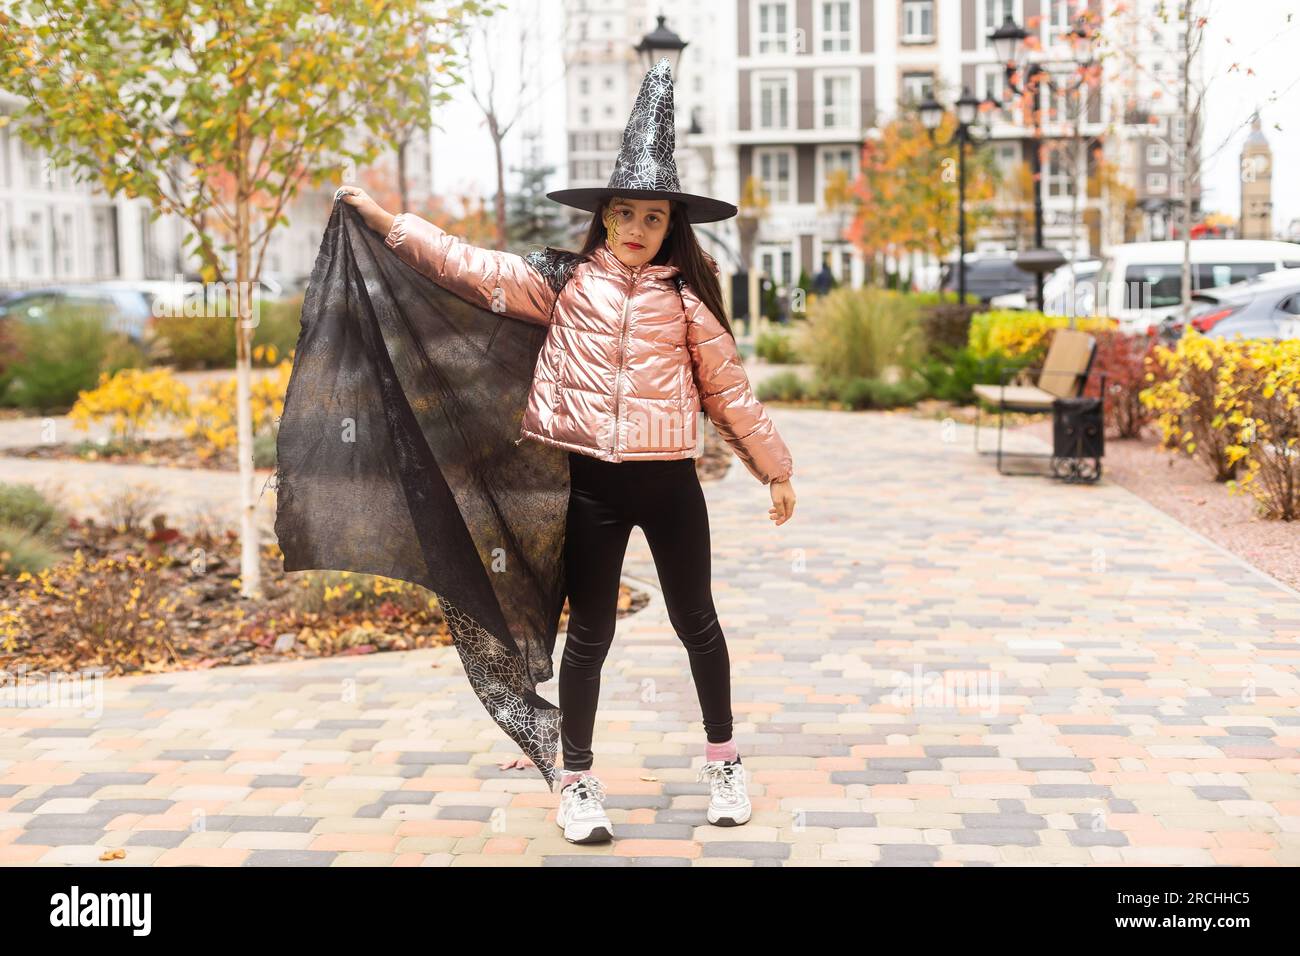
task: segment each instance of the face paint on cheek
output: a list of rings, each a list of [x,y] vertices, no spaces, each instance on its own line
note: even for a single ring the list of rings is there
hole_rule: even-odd
[[[619,243],[618,232],[617,217],[608,212],[604,221],[607,231],[607,237],[610,244],[615,244]]]

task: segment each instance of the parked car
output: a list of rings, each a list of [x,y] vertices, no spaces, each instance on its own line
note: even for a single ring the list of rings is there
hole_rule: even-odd
[[[1046,277],[1044,284],[1044,313],[1053,316],[1070,316],[1077,317],[1097,315],[1097,279],[1103,263],[1098,259],[1083,259],[1073,264],[1073,271],[1068,263]]]
[[[1266,273],[1238,283],[1194,294],[1190,320],[1192,327],[1210,337],[1280,339],[1300,338],[1300,267]],[[1184,330],[1181,316],[1169,316],[1151,330],[1166,344],[1172,344],[1182,337]]]
[[[981,304],[987,305],[996,297],[1020,293],[1032,298],[1036,290],[1035,275],[1016,266],[1012,255],[1008,253],[969,253],[965,256],[966,270],[966,292],[977,297]],[[944,264],[940,287],[942,291],[957,292],[959,280],[956,261]]]
[[[146,341],[151,325],[153,298],[147,290],[98,283],[73,285],[56,285],[20,290],[0,303],[0,322],[15,320],[38,323],[44,321],[54,309],[63,306],[92,306],[104,309],[107,328],[125,333],[132,342],[142,344]]]
[[[1177,240],[1116,245],[1108,251],[1097,279],[1098,293],[1098,312],[1118,320],[1120,329],[1127,332],[1142,332],[1159,325],[1167,317],[1177,317],[1181,310],[1181,280],[1185,243]],[[1190,247],[1192,293],[1228,286],[1267,272],[1300,267],[1300,244],[1268,240],[1191,240]]]

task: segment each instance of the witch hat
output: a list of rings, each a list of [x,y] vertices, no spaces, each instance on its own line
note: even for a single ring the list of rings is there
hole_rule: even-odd
[[[698,223],[722,220],[738,215],[738,208],[733,204],[709,197],[681,192],[673,153],[675,145],[674,104],[671,66],[668,58],[662,58],[645,75],[623,134],[621,146],[607,186],[563,189],[547,193],[547,197],[557,202],[595,213],[601,200],[614,195],[639,199],[660,197],[686,204],[688,222]]]

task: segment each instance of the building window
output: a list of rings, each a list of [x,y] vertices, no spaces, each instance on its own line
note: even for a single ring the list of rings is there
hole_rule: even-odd
[[[790,128],[789,89],[789,80],[783,77],[765,77],[759,79],[759,95],[760,117],[758,129],[786,129]]]
[[[847,176],[847,180],[850,185],[855,181],[859,173],[858,162],[858,148],[850,146],[838,147],[825,147],[819,151],[821,174],[816,200],[820,203],[825,203],[825,190],[829,186],[832,175],[838,170],[843,170]]]
[[[1058,149],[1053,149],[1049,152],[1045,177],[1047,188],[1047,195],[1051,197],[1068,197],[1073,195],[1074,179],[1071,168],[1071,148],[1068,144]]]
[[[1175,198],[1181,198],[1184,196],[1185,182],[1184,176],[1180,174],[1176,174],[1172,176],[1170,195]]]
[[[767,246],[759,249],[758,255],[759,261],[759,271],[769,276],[777,286],[789,287],[793,280],[793,256],[791,250],[788,246]]]
[[[1162,172],[1160,173],[1148,173],[1146,178],[1147,191],[1151,193],[1162,193],[1166,191],[1167,187],[1167,175]]]
[[[1049,6],[1049,11],[1045,21],[1045,42],[1048,47],[1060,44],[1069,44],[1066,35],[1074,28],[1071,19],[1071,8],[1076,5],[1074,0],[1048,0]]]
[[[1175,143],[1183,143],[1185,140],[1186,124],[1185,117],[1181,116],[1172,117],[1172,138]]]
[[[758,3],[758,54],[786,53],[789,48],[789,4],[780,0],[769,0]]]
[[[1146,160],[1149,165],[1163,165],[1168,162],[1168,152],[1164,144],[1160,143],[1148,143],[1146,150]]]
[[[590,82],[588,77],[581,77],[579,80],[579,93],[586,96],[590,91]]]
[[[902,78],[902,100],[905,105],[916,106],[932,96],[934,85],[934,74],[929,72],[905,73]]]
[[[847,128],[853,126],[852,117],[853,99],[851,93],[851,77],[847,75],[822,75],[821,80],[821,96],[819,106],[819,117],[821,128]]]
[[[910,43],[932,42],[934,38],[934,0],[904,0],[902,7],[902,29],[901,42]]]
[[[990,112],[988,119],[992,120],[995,115],[999,118],[1009,121],[1011,117],[1006,84],[1005,67],[1001,65],[995,66],[982,66],[977,68],[975,95],[982,100],[987,97],[1003,105],[999,110]]]
[[[1015,0],[982,0],[984,13],[982,22],[983,28],[977,40],[977,49],[993,49],[993,45],[989,37],[996,30],[1001,27],[1007,18],[1012,18],[1024,28],[1024,19],[1019,8],[1020,4]]]
[[[44,181],[41,152],[38,148],[33,147],[24,140],[19,138],[20,157],[23,163],[26,180],[25,185],[34,188],[46,185]]]
[[[1181,144],[1178,144],[1173,147],[1172,153],[1174,161],[1177,165],[1181,166],[1185,164],[1187,151],[1185,145]]]
[[[1051,82],[1044,82],[1045,77],[1039,81],[1039,98],[1044,122],[1068,123],[1074,121],[1076,112],[1080,109],[1081,103],[1079,91],[1070,92],[1068,87],[1074,79],[1072,73],[1056,72],[1050,76]]]
[[[792,186],[792,150],[760,150],[756,151],[759,178],[768,200],[773,203],[789,203],[793,201]]]
[[[584,125],[590,124],[590,109],[587,107],[581,107],[579,113],[580,123]]]
[[[852,50],[852,31],[851,0],[823,0],[820,6],[820,48],[822,52],[847,52]]]

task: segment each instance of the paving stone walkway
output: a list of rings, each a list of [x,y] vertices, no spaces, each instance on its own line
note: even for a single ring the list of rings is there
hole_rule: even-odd
[[[594,748],[617,837],[612,844],[582,848],[565,842],[553,821],[558,800],[532,771],[498,769],[513,748],[474,700],[453,648],[103,680],[102,712],[0,707],[0,864],[91,864],[106,848],[125,847],[126,858],[102,865],[1038,865],[1300,865],[1300,596],[1115,485],[1072,486],[1034,477],[1003,477],[972,451],[970,428],[886,414],[772,409],[796,461],[797,516],[779,529],[767,520],[768,494],[737,462],[724,480],[706,485],[711,515],[714,593],[731,651],[737,739],[751,779],[754,819],[738,829],[706,824],[707,785],[695,781],[705,740],[686,658],[659,602],[622,622],[604,671]],[[634,531],[624,573],[653,585],[654,566],[640,530]],[[539,689],[554,702],[554,680]]]

